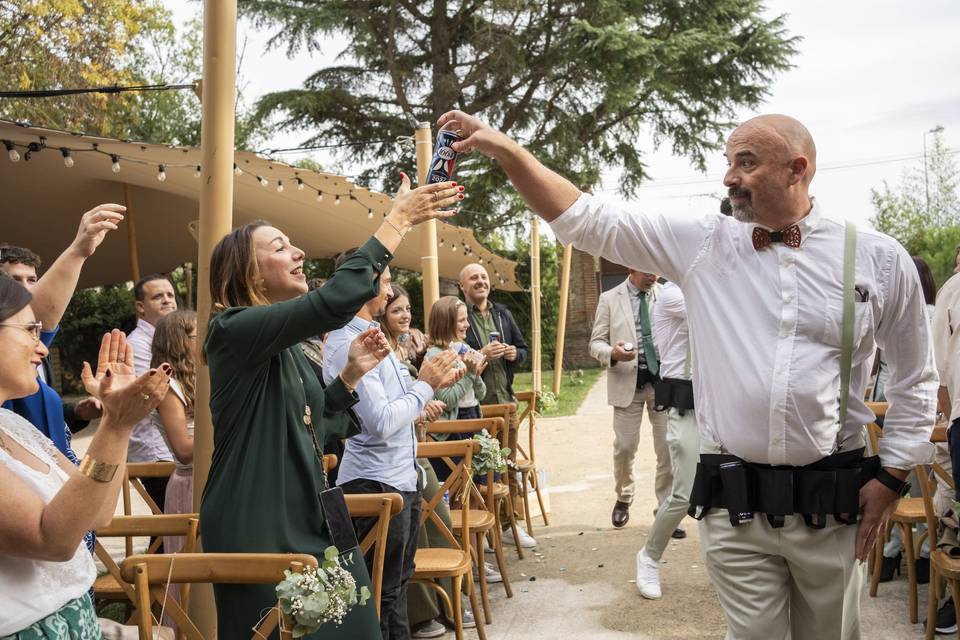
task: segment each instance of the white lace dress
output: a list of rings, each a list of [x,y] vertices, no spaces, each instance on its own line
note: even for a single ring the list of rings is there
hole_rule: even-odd
[[[81,540],[73,557],[65,562],[54,562],[4,555],[0,555],[0,637],[23,629],[57,611],[69,602],[85,594],[94,582],[97,573],[92,557]],[[47,472],[39,472],[13,458],[0,447],[0,462],[19,477],[48,504],[67,481],[69,476],[56,464],[56,449],[52,442],[21,416],[6,409],[0,409],[0,430],[5,439],[13,439],[49,467]]]

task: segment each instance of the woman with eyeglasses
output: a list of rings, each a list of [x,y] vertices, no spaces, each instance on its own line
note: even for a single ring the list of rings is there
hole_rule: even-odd
[[[82,541],[85,532],[111,522],[123,480],[128,440],[134,425],[156,407],[167,392],[170,368],[164,364],[137,378],[133,373],[133,352],[119,330],[103,337],[96,374],[85,363],[84,374],[86,388],[95,388],[105,413],[79,468],[73,465],[31,424],[10,410],[0,409],[0,531],[0,638],[100,638],[100,630],[88,592],[97,575],[93,560]],[[41,325],[30,306],[32,295],[10,277],[0,277],[0,401],[27,396],[37,391],[36,369],[48,352],[40,339]]]

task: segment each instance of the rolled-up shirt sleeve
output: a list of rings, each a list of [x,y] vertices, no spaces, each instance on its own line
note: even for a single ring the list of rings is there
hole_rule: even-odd
[[[879,455],[883,466],[911,471],[917,464],[928,463],[933,459],[934,445],[929,441],[934,426],[936,406],[936,394],[939,382],[934,363],[930,328],[925,314],[925,303],[919,279],[908,255],[902,247],[897,247],[896,253],[891,257],[887,291],[881,318],[877,330],[877,344],[884,352],[890,375],[885,388],[888,408],[884,422],[884,435],[881,439]]]
[[[584,193],[565,211],[550,223],[552,231],[563,244],[570,244],[583,251],[640,271],[662,275],[675,282],[682,283],[685,276],[702,252],[721,215],[676,215],[635,212],[625,209],[621,205]]]

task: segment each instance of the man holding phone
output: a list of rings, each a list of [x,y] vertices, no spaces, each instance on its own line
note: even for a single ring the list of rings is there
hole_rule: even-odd
[[[666,413],[654,410],[654,384],[659,378],[659,358],[653,340],[650,320],[654,303],[661,287],[657,282],[657,275],[630,269],[624,282],[600,296],[589,347],[591,355],[608,369],[607,381],[608,403],[614,407],[614,471],[616,499],[612,514],[612,526],[619,528],[627,524],[635,487],[633,468],[639,442],[641,425],[645,407],[652,427],[657,464],[655,480],[655,492],[659,506],[669,496],[672,480],[669,449],[666,439],[667,424]],[[685,532],[677,528],[673,537],[685,537]]]

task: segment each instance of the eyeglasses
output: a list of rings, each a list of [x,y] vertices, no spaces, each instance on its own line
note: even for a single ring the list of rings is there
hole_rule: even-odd
[[[42,329],[42,322],[38,321],[34,321],[36,322],[25,323],[0,322],[0,327],[6,326],[20,328],[30,333],[34,340],[39,343]]]

